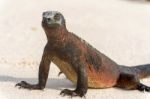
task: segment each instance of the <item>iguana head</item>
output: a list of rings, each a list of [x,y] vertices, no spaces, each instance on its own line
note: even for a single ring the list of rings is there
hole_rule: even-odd
[[[53,28],[53,29],[57,28],[61,26],[65,26],[65,20],[63,16],[60,12],[56,11],[45,11],[47,12],[43,12],[42,19],[43,17],[42,22],[43,29],[44,28]]]

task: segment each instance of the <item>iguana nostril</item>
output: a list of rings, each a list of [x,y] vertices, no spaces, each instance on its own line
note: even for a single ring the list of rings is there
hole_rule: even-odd
[[[47,18],[47,21],[51,21],[51,18]]]
[[[53,19],[49,18],[46,18],[44,16],[42,22],[49,22]]]

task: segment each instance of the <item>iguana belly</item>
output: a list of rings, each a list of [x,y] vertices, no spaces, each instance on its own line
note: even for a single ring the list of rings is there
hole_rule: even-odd
[[[97,72],[93,69],[92,71],[90,67],[90,70],[88,66],[87,65],[88,80],[88,87],[91,88],[103,88],[112,87],[116,82],[116,80],[112,77],[110,77],[114,75],[110,75],[106,73],[105,75],[105,73]],[[62,72],[63,72],[68,79],[75,84],[77,83],[77,75],[75,71],[74,70],[71,65],[66,62],[63,61],[56,57],[53,58],[53,63],[56,64],[61,71]]]
[[[66,62],[63,61],[56,57],[55,58],[54,56],[52,60],[55,65],[57,65],[57,66],[60,70],[60,71],[64,73],[67,78],[75,84],[76,84],[77,80],[77,76],[75,71],[74,70],[71,65]]]

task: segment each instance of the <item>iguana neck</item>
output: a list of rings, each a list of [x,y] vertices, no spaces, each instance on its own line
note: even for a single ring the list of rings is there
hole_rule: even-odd
[[[46,34],[48,42],[53,42],[61,40],[63,40],[65,36],[65,34],[66,36],[68,32],[65,25],[63,26],[62,26],[55,28],[44,28],[44,30]]]

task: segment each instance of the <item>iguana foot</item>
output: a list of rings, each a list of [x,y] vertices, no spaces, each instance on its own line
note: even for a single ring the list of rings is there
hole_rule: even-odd
[[[85,93],[80,91],[74,90],[65,89],[61,91],[60,95],[67,96],[65,95],[73,97],[76,96],[83,97],[84,96],[85,98]]]
[[[15,87],[18,86],[19,86],[19,90],[21,88],[23,88],[31,90],[41,90],[45,88],[38,85],[39,84],[32,85],[24,81],[20,81],[22,82],[16,84]]]
[[[138,86],[137,90],[138,88],[138,90],[143,92],[144,91],[150,92],[150,87],[140,83]]]

